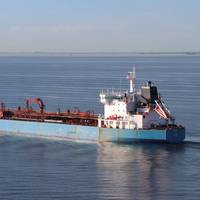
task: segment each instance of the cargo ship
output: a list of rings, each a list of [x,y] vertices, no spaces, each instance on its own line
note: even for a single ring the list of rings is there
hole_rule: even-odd
[[[0,116],[0,132],[30,136],[38,136],[58,138],[68,139],[76,141],[89,141],[102,143],[105,142],[130,143],[137,142],[155,142],[180,143],[184,141],[185,137],[185,128],[181,125],[175,124],[175,119],[168,108],[166,106],[158,92],[157,87],[150,81],[142,85],[138,91],[136,90],[135,81],[136,80],[135,69],[126,75],[129,82],[129,89],[125,91],[119,90],[120,91],[109,90],[101,91],[99,97],[100,97],[100,101],[104,106],[104,114],[96,114],[90,111],[82,112],[77,108],[70,110],[63,111],[59,110],[55,112],[46,111],[45,106],[41,98],[26,99],[23,107],[19,106],[15,109],[10,109],[6,107],[4,103],[1,103]],[[33,104],[38,105],[39,109],[32,109]]]

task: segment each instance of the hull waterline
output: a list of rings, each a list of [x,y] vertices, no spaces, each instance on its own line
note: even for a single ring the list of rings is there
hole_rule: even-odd
[[[182,127],[177,127],[166,129],[156,129],[142,130],[120,129],[104,128],[100,128],[96,126],[87,126],[73,125],[54,123],[38,122],[26,121],[10,120],[6,120],[0,119],[0,132],[6,132],[28,136],[38,136],[60,138],[67,139],[77,141],[77,140],[81,141],[85,141],[100,142],[100,143],[107,142],[124,143],[143,142],[157,142],[178,143],[182,143],[185,138],[185,129]]]

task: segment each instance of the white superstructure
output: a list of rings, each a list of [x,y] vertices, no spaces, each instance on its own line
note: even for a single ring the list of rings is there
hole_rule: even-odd
[[[133,68],[133,71],[128,73],[127,77],[129,81],[130,87],[129,92],[113,91],[102,91],[100,94],[100,101],[104,106],[104,116],[99,116],[98,123],[98,127],[114,128],[127,129],[143,129],[158,128],[162,126],[167,126],[170,122],[174,123],[174,118],[172,117],[170,112],[165,105],[159,96],[157,91],[157,87],[150,82],[142,86],[139,92],[136,91],[135,82],[136,77],[135,74],[135,68]]]

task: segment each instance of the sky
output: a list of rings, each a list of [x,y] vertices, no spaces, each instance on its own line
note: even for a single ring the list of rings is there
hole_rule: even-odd
[[[200,51],[200,0],[0,0],[0,52],[161,52]]]

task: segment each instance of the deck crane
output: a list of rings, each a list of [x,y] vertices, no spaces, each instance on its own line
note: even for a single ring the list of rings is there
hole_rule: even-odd
[[[37,103],[40,109],[40,112],[43,113],[44,112],[44,108],[45,106],[42,100],[43,99],[37,98],[33,98],[31,99],[27,99],[25,100],[26,106],[27,111],[30,111],[30,104],[35,103],[36,105]]]

